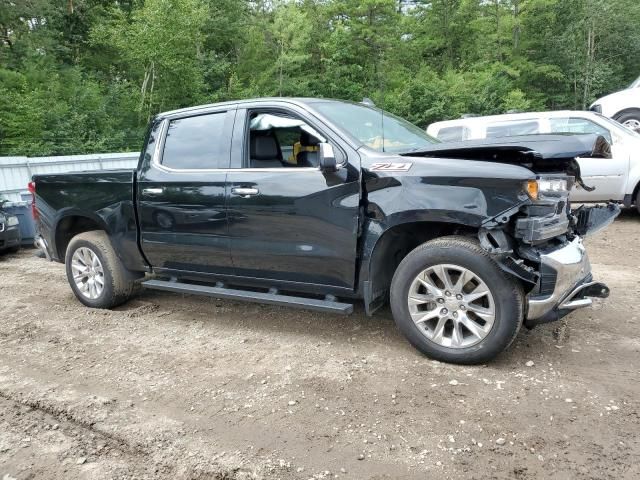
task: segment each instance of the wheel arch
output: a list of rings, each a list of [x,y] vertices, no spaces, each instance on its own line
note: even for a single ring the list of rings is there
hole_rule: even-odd
[[[638,202],[638,195],[640,191],[640,179],[638,179],[634,188],[632,192],[631,200],[629,206],[635,204],[636,204],[636,206],[640,208],[640,204]]]
[[[59,261],[64,262],[66,254],[66,250],[72,238],[81,233],[94,230],[103,230],[109,235],[110,231],[103,219],[96,215],[90,213],[73,210],[68,210],[58,217],[54,227],[54,251]]]
[[[621,116],[628,113],[638,113],[639,117],[640,115],[640,107],[629,107],[631,108],[626,108],[619,111],[615,113],[612,117],[615,120]]]
[[[450,235],[462,235],[477,238],[478,228],[464,224],[436,221],[412,221],[395,224],[375,236],[374,240],[364,247],[363,262],[360,271],[360,286],[365,306],[365,310],[368,315],[372,314],[387,302],[389,290],[394,273],[401,261],[414,249],[427,241],[440,237]]]

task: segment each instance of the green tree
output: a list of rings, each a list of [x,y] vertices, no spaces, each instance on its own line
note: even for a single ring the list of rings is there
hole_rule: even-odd
[[[429,122],[456,117],[464,113],[491,114],[514,110],[585,108],[595,97],[623,88],[640,74],[640,3],[636,0],[17,0],[0,2],[0,154],[34,155],[139,149],[146,121],[160,111],[207,102],[264,95],[318,96],[358,100],[368,96],[380,105],[425,127]]]

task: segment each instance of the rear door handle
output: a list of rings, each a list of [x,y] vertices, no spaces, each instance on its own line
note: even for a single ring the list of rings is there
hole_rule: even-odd
[[[246,198],[257,195],[259,194],[259,190],[257,188],[249,187],[235,187],[231,189],[231,193],[234,195],[240,196],[244,198]]]
[[[142,190],[142,193],[148,195],[158,195],[163,193],[163,188],[146,188]]]

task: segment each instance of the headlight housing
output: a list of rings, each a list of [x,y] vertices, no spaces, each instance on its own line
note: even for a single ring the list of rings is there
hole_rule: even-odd
[[[7,227],[10,227],[19,225],[19,222],[18,217],[14,216],[8,216],[7,219],[6,223]]]
[[[532,200],[538,200],[548,196],[556,196],[568,193],[569,189],[569,183],[567,178],[539,178],[534,180],[530,180],[526,182],[525,189],[527,193]]]

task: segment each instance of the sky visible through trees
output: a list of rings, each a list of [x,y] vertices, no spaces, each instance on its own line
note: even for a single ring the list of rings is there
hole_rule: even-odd
[[[185,106],[258,96],[318,96],[360,101],[365,97],[424,128],[432,121],[455,118],[465,113],[492,114],[509,110],[584,109],[598,96],[624,88],[640,75],[640,0],[106,0],[0,0],[0,155],[44,155],[139,150],[147,121],[156,113]]]

